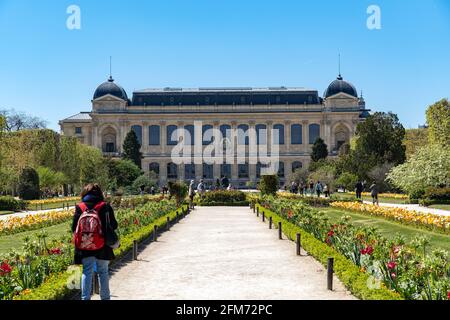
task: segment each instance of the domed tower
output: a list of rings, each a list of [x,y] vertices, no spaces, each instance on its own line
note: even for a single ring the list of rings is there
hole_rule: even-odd
[[[359,104],[358,93],[354,85],[349,82],[344,80],[340,73],[336,80],[335,80],[329,85],[324,94],[324,103],[327,108],[334,108],[357,107]]]
[[[101,110],[103,111],[110,110],[118,110],[125,109],[129,103],[129,100],[126,91],[119,85],[115,83],[113,78],[110,76],[108,80],[97,87],[97,89],[95,90],[92,102],[93,102],[93,112]]]

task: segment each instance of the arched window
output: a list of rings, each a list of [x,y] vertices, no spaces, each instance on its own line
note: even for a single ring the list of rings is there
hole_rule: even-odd
[[[227,144],[231,143],[231,126],[229,125],[221,125],[220,128],[221,136],[223,143],[223,147],[225,151]]]
[[[195,166],[195,164],[185,164],[185,179],[195,179],[196,175]]]
[[[298,124],[293,124],[291,127],[291,144],[295,145],[299,145],[303,143],[302,132],[302,125]]]
[[[102,148],[103,152],[109,153],[113,153],[117,151],[116,148],[116,133],[115,129],[111,127],[108,127],[102,131]]]
[[[303,164],[301,162],[297,161],[296,161],[292,163],[292,172],[296,172],[295,171],[302,168],[303,166]]]
[[[249,164],[247,163],[245,164],[239,164],[238,167],[238,177],[241,179],[249,178]]]
[[[238,126],[238,134],[237,132],[238,138],[238,144],[241,145],[249,145],[249,126],[244,124]]]
[[[212,164],[208,164],[204,163],[203,166],[203,178],[206,179],[213,179],[214,177],[213,169],[213,165]]]
[[[167,165],[167,175],[168,179],[178,179],[178,166],[174,163],[170,163],[168,164]]]
[[[316,124],[313,124],[309,125],[309,144],[314,144],[319,137],[320,139],[320,125]]]
[[[160,126],[156,125],[153,125],[149,127],[149,145],[153,146],[157,146],[160,145]]]
[[[174,125],[170,125],[168,126],[167,127],[167,145],[177,145],[178,143],[178,138],[172,140],[172,136],[175,131],[176,133],[177,128],[178,127]]]
[[[211,125],[204,125],[202,128],[203,145],[210,145],[213,140],[213,130],[212,132],[213,126]]]
[[[277,124],[273,126],[274,133],[273,131],[273,144],[285,145],[285,132],[284,128],[285,128],[283,124]],[[278,129],[278,134],[277,132]],[[277,138],[278,136],[278,140]]]
[[[279,162],[278,175],[279,178],[284,178],[285,176],[285,169],[284,162]]]
[[[266,145],[267,143],[267,126],[263,124],[259,124],[254,128],[256,129],[257,139],[257,144],[260,145]]]
[[[149,167],[149,171],[154,173],[159,176],[160,172],[160,167],[159,163],[150,163]]]
[[[139,125],[135,125],[131,127],[131,130],[134,131],[138,139],[139,144],[142,146],[142,126]]]
[[[195,130],[194,125],[186,125],[184,128],[185,132],[184,133],[184,141],[185,145],[194,145],[195,141]]]

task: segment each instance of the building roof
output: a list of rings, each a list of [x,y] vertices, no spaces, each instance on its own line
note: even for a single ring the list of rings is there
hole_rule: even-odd
[[[107,82],[102,83],[96,90],[93,97],[94,100],[101,97],[109,94],[124,100],[128,101],[128,98],[125,90],[120,86],[113,82],[115,80],[110,77]]]
[[[345,93],[350,95],[356,98],[358,97],[358,94],[356,88],[351,83],[344,80],[340,74],[337,79],[332,82],[327,89],[324,94],[324,98],[326,98],[330,97],[339,93]]]
[[[271,104],[275,104],[279,105],[284,104],[321,104],[322,101],[316,90],[301,88],[274,87],[264,88],[237,87],[235,88],[171,88],[138,90],[133,93],[132,106],[139,106],[187,105],[248,105],[253,104],[258,105]]]
[[[67,118],[61,121],[66,122],[76,122],[91,121],[92,119],[89,112],[82,112]]]

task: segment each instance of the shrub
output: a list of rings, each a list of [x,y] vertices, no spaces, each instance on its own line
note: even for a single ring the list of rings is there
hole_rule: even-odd
[[[173,182],[169,182],[168,185],[170,196],[170,198],[175,197],[178,206],[182,203],[183,199],[187,196],[188,192],[188,187],[183,183]]]
[[[155,187],[156,189],[156,184],[155,180],[152,179],[146,175],[143,175],[139,177],[133,182],[132,188],[133,194],[138,194],[142,191],[141,190],[142,185],[144,188],[144,192],[146,193],[150,193],[151,191],[151,187]]]
[[[27,206],[27,205],[26,201],[21,200],[17,200],[12,197],[0,197],[0,211],[16,211],[14,212],[25,210]]]
[[[219,190],[205,193],[204,198],[198,202],[199,205],[208,206],[220,205],[221,206],[227,205],[234,206],[247,206],[248,204],[245,193],[241,191],[225,191]]]
[[[423,197],[428,200],[450,200],[450,188],[427,188],[425,192]]]
[[[38,173],[32,168],[24,168],[21,173],[19,178],[18,191],[20,198],[24,200],[35,200],[40,198],[39,178]]]
[[[277,192],[279,188],[279,180],[277,175],[263,175],[260,182],[259,187],[260,190],[263,195],[275,195]]]

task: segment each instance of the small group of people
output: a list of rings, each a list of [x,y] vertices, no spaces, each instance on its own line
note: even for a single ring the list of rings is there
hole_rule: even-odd
[[[194,207],[194,198],[197,192],[199,194],[201,199],[203,199],[206,191],[206,186],[203,179],[201,179],[199,184],[196,187],[195,184],[195,180],[191,180],[189,187],[188,194],[190,201],[190,208],[193,209]]]
[[[304,196],[311,195],[311,196],[316,195],[320,197],[323,193],[325,197],[329,197],[330,195],[330,188],[328,184],[324,184],[319,181],[318,180],[315,184],[313,180],[308,183],[303,183],[303,182],[299,184],[297,182],[293,181],[290,188],[290,192],[294,194],[300,194]]]
[[[378,197],[379,193],[379,189],[377,184],[375,181],[370,185],[369,189],[372,199],[372,203],[378,205],[379,205],[379,201]],[[365,188],[366,183],[359,180],[355,185],[355,188],[356,198],[362,200],[362,194]]]

